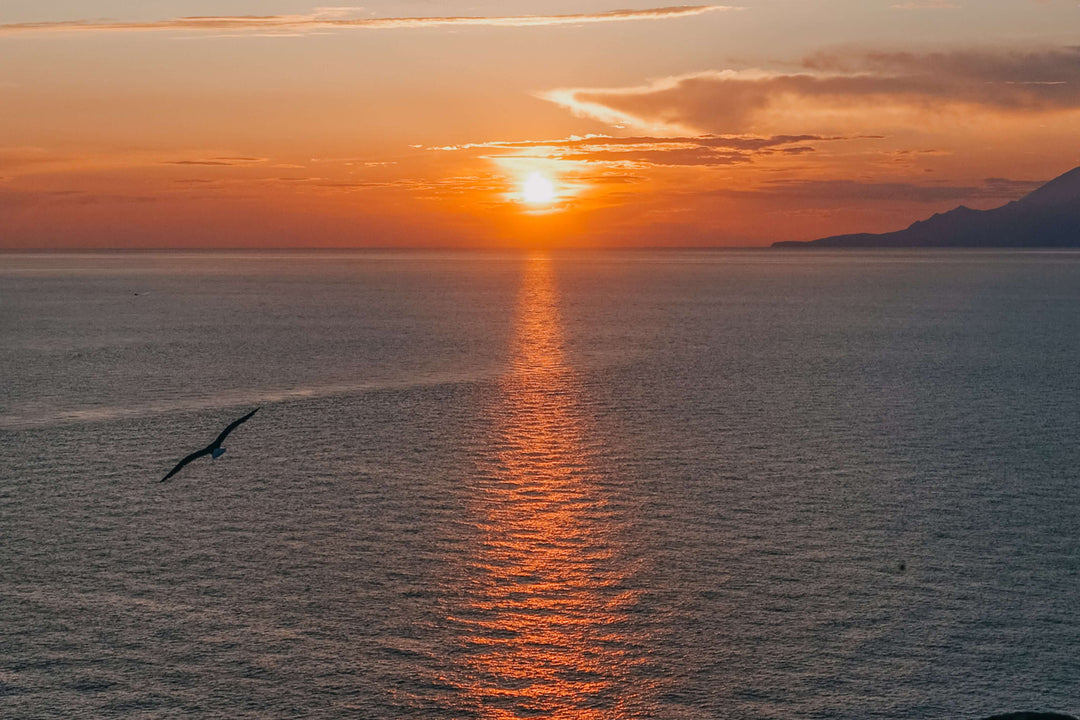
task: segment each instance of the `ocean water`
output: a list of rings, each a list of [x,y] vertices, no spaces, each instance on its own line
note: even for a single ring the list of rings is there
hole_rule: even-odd
[[[860,252],[672,251],[543,254],[425,252],[0,255],[0,716],[7,718],[552,718],[582,720],[973,718],[1015,709],[1080,710],[1080,253],[939,251]],[[196,460],[167,483],[158,482],[179,458],[211,441],[226,424],[257,406],[262,410],[228,437],[223,458]]]

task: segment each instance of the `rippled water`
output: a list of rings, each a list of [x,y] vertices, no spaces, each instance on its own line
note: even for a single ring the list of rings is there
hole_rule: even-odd
[[[1080,254],[1005,252],[669,252],[539,254],[468,253],[0,255],[0,448],[0,717],[438,718],[970,718],[1017,708],[1080,712]],[[258,405],[262,411],[228,438],[224,458],[196,460],[168,483],[157,482],[180,457],[212,440],[228,422]]]

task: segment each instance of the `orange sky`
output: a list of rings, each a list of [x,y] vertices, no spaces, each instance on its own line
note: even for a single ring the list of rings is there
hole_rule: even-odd
[[[117,0],[6,0],[0,11],[0,248],[375,246],[745,246],[845,232],[891,230],[957,204],[992,208],[1080,164],[1080,7],[1075,0],[757,0],[731,5],[666,6],[609,2],[381,0],[361,7],[320,7],[287,0],[145,0],[135,9]],[[522,185],[530,175],[551,182],[555,197],[528,202]]]

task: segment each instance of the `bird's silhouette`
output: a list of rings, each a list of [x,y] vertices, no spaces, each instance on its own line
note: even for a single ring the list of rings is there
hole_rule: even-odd
[[[180,460],[166,476],[162,478],[161,482],[164,482],[177,473],[186,465],[196,459],[205,455],[210,455],[215,459],[225,452],[225,448],[220,447],[226,438],[236,427],[250,419],[260,408],[256,408],[255,410],[229,424],[217,437],[214,441],[204,448],[191,454]]]

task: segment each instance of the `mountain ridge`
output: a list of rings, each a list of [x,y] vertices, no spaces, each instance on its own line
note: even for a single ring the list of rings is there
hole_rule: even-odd
[[[1020,199],[990,210],[975,210],[962,205],[950,210],[913,223],[905,229],[886,233],[859,233],[831,236],[809,241],[781,241],[772,244],[773,248],[903,248],[907,247],[1066,248],[1080,248],[1080,166],[1051,180]]]

